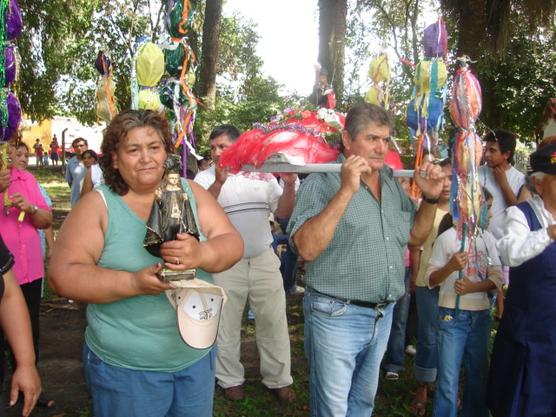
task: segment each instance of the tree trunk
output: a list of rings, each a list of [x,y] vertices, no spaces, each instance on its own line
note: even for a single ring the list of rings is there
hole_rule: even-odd
[[[344,87],[344,66],[347,10],[347,0],[319,0],[319,50],[318,61],[328,72],[328,78],[334,89],[337,101],[341,103]]]
[[[205,15],[203,27],[202,48],[199,78],[197,89],[198,94],[203,100],[208,109],[214,109],[216,92],[216,73],[218,57],[219,43],[219,37],[221,24],[222,6],[222,0],[206,0]]]

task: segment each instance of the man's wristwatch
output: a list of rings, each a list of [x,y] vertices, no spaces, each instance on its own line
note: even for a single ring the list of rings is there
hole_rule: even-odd
[[[31,208],[31,211],[29,213],[32,215],[36,214],[38,210],[38,206],[37,205],[33,205]]]
[[[439,200],[439,197],[435,198],[429,198],[424,195],[423,194],[422,200],[427,203],[432,204],[438,204]]]

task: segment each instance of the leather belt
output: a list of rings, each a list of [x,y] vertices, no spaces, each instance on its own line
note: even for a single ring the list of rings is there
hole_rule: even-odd
[[[350,299],[346,299],[339,297],[329,295],[316,290],[312,287],[308,287],[310,292],[314,292],[315,293],[329,298],[338,300],[346,304],[350,304],[362,307],[373,309],[380,309],[386,307],[393,302],[388,301],[380,302],[376,303]]]

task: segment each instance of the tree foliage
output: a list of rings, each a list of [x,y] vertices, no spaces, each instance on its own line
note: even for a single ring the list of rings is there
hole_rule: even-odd
[[[481,118],[489,128],[501,127],[514,131],[526,142],[534,139],[534,131],[540,120],[544,106],[549,98],[556,97],[556,52],[551,38],[540,34],[532,35],[522,32],[516,32],[505,49],[503,53],[490,55],[483,60],[478,67],[478,72],[481,82],[494,86],[489,97],[483,97],[486,101],[492,103],[490,112],[484,112]]]
[[[250,129],[255,122],[264,122],[291,103],[293,99],[281,97],[278,92],[280,85],[273,79],[262,74],[263,61],[256,53],[256,47],[260,37],[256,30],[256,24],[238,15],[222,18],[220,37],[220,50],[217,67],[217,90],[214,111],[201,111],[196,124],[197,137],[206,138],[213,127],[222,123],[230,123],[235,125],[241,130]]]
[[[441,0],[442,7],[452,23],[457,39],[457,55],[467,54],[475,59],[479,59],[485,54],[492,52],[502,51],[509,43],[513,35],[524,30],[531,34],[535,33],[539,27],[549,27],[553,24],[552,19],[556,10],[556,0]],[[517,15],[522,23],[518,26],[511,24]]]
[[[97,4],[96,0],[19,0],[24,22],[24,33],[16,41],[21,59],[20,64],[18,87],[18,95],[24,112],[33,119],[41,120],[50,117],[59,111],[59,104],[56,99],[56,84],[62,75],[70,73],[71,69],[76,69],[73,52],[83,45],[85,36],[89,27],[92,14]]]

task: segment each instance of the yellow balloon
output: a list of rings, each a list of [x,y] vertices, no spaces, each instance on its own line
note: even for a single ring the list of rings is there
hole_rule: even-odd
[[[391,76],[389,63],[387,55],[385,53],[381,53],[377,58],[373,59],[370,65],[368,73],[370,79],[377,83],[383,81],[387,82],[390,81]]]
[[[382,90],[376,86],[372,85],[374,86],[371,86],[366,94],[365,99],[366,102],[371,104],[383,106],[384,104],[384,94]]]
[[[160,100],[158,91],[151,89],[144,89],[139,92],[138,99],[138,103],[139,109],[151,110],[156,111],[160,111],[164,108]]]
[[[136,63],[137,83],[142,86],[152,87],[156,86],[164,73],[164,67],[165,63],[164,59],[164,55],[162,51],[158,46],[151,42],[148,42],[140,46],[137,56]]]

